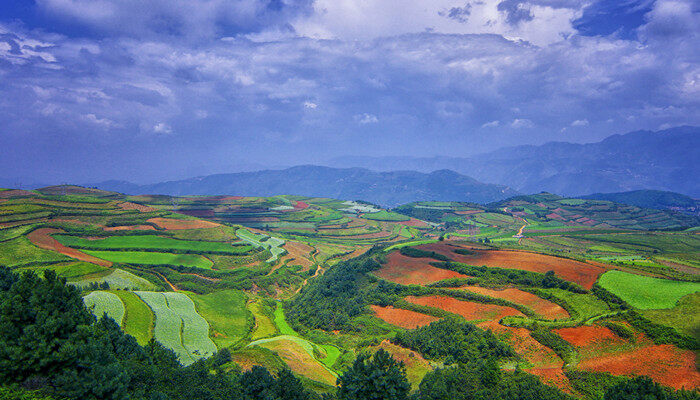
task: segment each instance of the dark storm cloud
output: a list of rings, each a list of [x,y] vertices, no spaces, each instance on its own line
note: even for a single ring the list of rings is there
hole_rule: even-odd
[[[16,23],[0,24],[0,168],[20,175],[88,181],[116,178],[144,181],[226,171],[251,161],[271,165],[313,162],[348,153],[363,154],[465,155],[505,145],[560,140],[588,141],[629,130],[683,124],[700,124],[700,101],[697,14],[690,1],[657,1],[628,38],[620,35],[579,35],[570,29],[571,20],[586,12],[576,1],[487,2],[443,1],[427,14],[434,31],[392,35],[380,33],[368,39],[302,37],[298,32],[310,29],[331,33],[339,25],[321,18],[333,15],[332,2],[325,3],[324,14],[306,2],[214,1],[196,15],[187,5],[170,10],[164,2],[153,2],[153,10],[143,10],[127,0],[123,9],[113,9],[114,2],[103,0],[101,8],[90,9],[97,2],[44,0],[40,5],[62,19],[80,11],[83,25],[106,23],[100,34],[76,36]],[[366,23],[393,29],[391,14],[381,14],[385,3],[380,2]],[[178,23],[163,19],[171,31],[147,23],[164,14]],[[442,34],[447,29],[484,30],[475,34]],[[239,8],[240,15],[228,16],[215,5]],[[120,28],[119,21],[132,16],[133,22]]]

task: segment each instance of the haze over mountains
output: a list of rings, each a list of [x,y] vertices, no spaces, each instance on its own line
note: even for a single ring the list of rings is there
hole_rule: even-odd
[[[700,127],[679,127],[657,132],[643,131],[611,136],[598,143],[580,144],[553,142],[538,146],[516,146],[468,158],[442,157],[342,157],[329,162],[333,167],[305,165],[285,169],[221,174],[143,185],[120,181],[108,181],[92,185],[100,188],[133,194],[204,195],[226,194],[252,196],[268,196],[285,194],[365,200],[389,207],[417,200],[464,201],[484,203],[500,200],[521,193],[536,193],[545,191],[565,196],[580,196],[595,193],[623,192],[642,189],[658,189],[682,193],[694,197],[700,197],[700,164]]]
[[[176,195],[209,195],[230,194],[250,196],[271,196],[283,194],[363,200],[386,206],[392,206],[418,200],[459,200],[486,203],[515,195],[517,192],[505,186],[481,183],[469,177],[447,170],[443,170],[426,173],[411,171],[376,172],[361,168],[352,168],[342,169],[318,166],[297,166],[288,169],[213,175],[183,180],[166,182],[149,185],[137,185],[126,182],[110,181],[94,185],[101,189],[133,194],[142,193]]]
[[[613,135],[597,143],[577,144],[562,142],[553,142],[538,146],[530,145],[505,148],[472,157],[342,157],[331,160],[328,164],[338,167],[349,167],[360,166],[378,171],[393,170],[413,170],[426,172],[441,169],[450,169],[483,182],[505,185],[523,193],[534,193],[545,191],[566,196],[577,196],[595,193],[620,192],[642,189],[655,189],[679,192],[696,198],[700,196],[700,127],[683,126],[656,132],[648,131],[638,131],[620,135]]]

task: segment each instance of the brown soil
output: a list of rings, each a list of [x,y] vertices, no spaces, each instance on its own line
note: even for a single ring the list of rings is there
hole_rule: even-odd
[[[302,271],[308,270],[313,264],[310,254],[314,251],[313,247],[303,243],[299,242],[288,241],[282,246],[288,253],[282,260],[280,264],[284,264],[284,260],[289,260],[289,264],[294,265],[299,265],[303,267]]]
[[[452,271],[438,268],[429,265],[429,259],[422,259],[404,256],[397,252],[393,252],[387,256],[387,263],[379,270],[373,273],[381,278],[397,283],[405,285],[412,284],[417,284],[422,285],[431,283],[450,278],[467,278],[468,276]]]
[[[169,230],[196,229],[200,229],[216,227],[220,226],[220,224],[208,221],[200,220],[181,220],[166,218],[152,218],[147,220],[147,221],[155,224],[164,229]]]
[[[412,218],[408,221],[401,221],[397,223],[407,226],[424,228],[429,226],[428,224],[423,221],[413,218]]]
[[[113,231],[134,230],[155,230],[154,226],[148,225],[128,225],[126,226],[121,226],[107,227],[103,228],[105,232],[106,231]]]
[[[574,346],[579,347],[585,347],[606,342],[613,345],[618,345],[626,343],[626,341],[618,336],[606,327],[598,325],[592,325],[588,326],[584,325],[582,326],[567,328],[563,328],[555,330],[562,338]]]
[[[157,211],[154,208],[147,206],[131,202],[125,202],[117,204],[119,207],[125,210],[137,210],[140,212],[148,212]]]
[[[36,246],[47,250],[55,251],[75,259],[107,267],[111,267],[112,263],[87,254],[75,249],[67,247],[61,244],[56,240],[50,236],[50,234],[59,233],[65,233],[61,230],[52,228],[41,228],[33,231],[27,235],[28,239]]]
[[[509,307],[460,300],[455,298],[444,296],[427,296],[421,297],[409,296],[405,299],[414,304],[438,308],[449,312],[463,316],[467,320],[471,321],[480,320],[499,320],[504,317],[517,315],[522,316],[524,315],[517,310]]]
[[[700,375],[696,367],[696,356],[692,351],[679,349],[671,345],[653,345],[645,347],[641,347],[631,351],[590,358],[579,363],[578,367],[587,370],[602,372],[608,372],[614,375],[645,375],[662,384],[678,389],[683,388],[691,390],[700,389]]]
[[[530,293],[514,288],[508,288],[499,290],[486,288],[477,286],[466,286],[461,288],[480,294],[503,299],[508,300],[514,303],[521,304],[531,309],[541,316],[548,319],[564,319],[569,318],[569,313],[557,304],[541,298]]]
[[[574,393],[573,389],[568,379],[564,373],[561,367],[554,367],[550,368],[537,368],[525,369],[525,371],[534,375],[538,376],[543,383],[548,385],[557,387],[565,392],[570,394]]]
[[[577,283],[586,289],[591,289],[600,274],[607,272],[605,268],[573,260],[536,253],[521,251],[491,250],[472,250],[474,254],[466,255],[457,254],[453,252],[454,247],[444,243],[435,243],[419,246],[420,249],[434,251],[449,257],[454,261],[472,265],[524,270],[533,272],[544,273],[551,270],[562,279]]]
[[[10,189],[12,190],[0,191],[0,198],[22,197],[31,196],[36,196],[36,194],[32,192],[18,189]]]
[[[391,307],[393,306],[383,307],[375,305],[371,305],[370,307],[377,317],[390,324],[404,328],[411,329],[427,325],[435,321],[439,320],[439,318],[417,312]]]

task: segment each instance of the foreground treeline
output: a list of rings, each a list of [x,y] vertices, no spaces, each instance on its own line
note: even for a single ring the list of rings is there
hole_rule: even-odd
[[[46,271],[43,279],[29,272],[20,275],[0,266],[0,399],[140,399],[149,400],[188,399],[302,400],[311,399],[465,399],[493,400],[500,399],[564,399],[570,397],[556,389],[541,384],[537,378],[522,372],[502,372],[497,361],[512,356],[512,351],[491,335],[464,322],[448,320],[401,335],[395,339],[406,347],[451,358],[448,367],[428,373],[421,383],[419,390],[411,394],[404,367],[383,350],[371,355],[362,353],[338,380],[337,390],[321,395],[310,391],[288,370],[272,373],[260,366],[243,373],[230,359],[230,353],[224,349],[208,359],[183,367],[173,352],[154,341],[142,347],[130,336],[124,334],[113,320],[106,318],[96,320],[85,307],[79,292],[51,271]],[[605,400],[632,399],[698,399],[696,394],[669,391],[644,378],[620,382],[605,392]]]

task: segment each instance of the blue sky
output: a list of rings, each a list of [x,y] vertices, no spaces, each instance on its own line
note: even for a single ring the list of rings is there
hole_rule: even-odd
[[[341,155],[467,156],[509,145],[536,144],[554,140],[589,142],[632,130],[700,124],[700,8],[691,0],[458,0],[151,0],[4,0],[0,8],[0,178],[47,182],[86,182],[114,179],[147,182],[246,169],[319,162]]]

